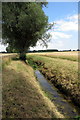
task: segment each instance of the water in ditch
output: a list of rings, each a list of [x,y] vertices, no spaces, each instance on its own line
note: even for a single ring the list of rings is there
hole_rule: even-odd
[[[53,87],[53,85],[49,83],[49,81],[45,79],[45,77],[41,74],[39,70],[35,70],[35,74],[37,78],[37,79],[39,82],[42,88],[45,92],[49,92],[47,93],[51,95],[51,101],[55,104],[57,108],[60,113],[67,117],[74,118],[77,116],[80,116],[80,114],[77,110],[74,105],[70,103],[66,100],[64,99],[63,95],[58,92],[57,87],[56,89],[54,85]]]

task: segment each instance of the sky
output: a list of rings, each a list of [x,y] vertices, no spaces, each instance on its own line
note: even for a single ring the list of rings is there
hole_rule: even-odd
[[[53,28],[54,29],[52,29],[48,31],[51,35],[51,38],[49,44],[48,42],[48,47],[47,49],[53,49],[63,50],[70,49],[75,50],[73,49],[78,49],[78,2],[49,2],[46,8],[45,6],[43,9],[45,13],[48,17],[49,18],[48,22],[51,23],[53,23],[54,21],[55,24]],[[40,42],[38,42],[36,47],[32,48],[31,46],[30,49],[31,50],[36,50],[45,49],[47,48],[45,47],[40,46],[39,43]],[[2,45],[0,45],[0,51],[5,51],[6,45],[5,47]]]
[[[65,50],[70,49],[75,50],[73,49],[78,49],[78,3],[76,2],[49,2],[47,6],[48,7],[43,9],[45,13],[48,17],[49,19],[49,23],[54,23],[52,22],[56,23],[53,28],[55,28],[49,31],[52,36],[51,39],[50,43],[48,43],[48,47],[47,49],[52,49]],[[31,50],[46,49],[45,46],[44,48],[40,46],[39,47],[39,43],[37,43],[37,46],[33,48],[31,48]]]

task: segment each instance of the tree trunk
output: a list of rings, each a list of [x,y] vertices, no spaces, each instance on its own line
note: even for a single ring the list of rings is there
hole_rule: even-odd
[[[26,60],[26,52],[23,52],[19,53],[19,58],[24,61]]]

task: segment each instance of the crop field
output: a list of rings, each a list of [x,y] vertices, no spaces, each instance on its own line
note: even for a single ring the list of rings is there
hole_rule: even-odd
[[[50,81],[62,92],[67,96],[67,99],[71,99],[73,101],[79,106],[80,106],[80,82],[79,77],[80,73],[78,69],[79,69],[78,57],[79,53],[77,52],[53,52],[49,53],[31,53],[27,55],[27,57],[29,60],[30,61],[34,61],[34,65],[36,63],[40,71],[44,74],[46,78]]]
[[[55,58],[66,59],[67,60],[78,61],[79,55],[78,57],[79,53],[80,52],[48,52],[44,53],[34,53],[34,54],[48,57]],[[30,54],[32,54],[31,52]]]

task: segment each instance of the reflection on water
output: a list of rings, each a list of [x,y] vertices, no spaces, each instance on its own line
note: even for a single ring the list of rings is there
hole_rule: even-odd
[[[51,93],[52,98],[51,96],[51,101],[53,101],[59,111],[66,116],[69,117],[73,118],[79,115],[79,114],[73,105],[68,102],[68,101],[64,99],[63,95],[58,92],[57,88],[56,88],[48,82],[45,78],[40,72],[41,71],[35,70],[35,74],[37,78],[37,79],[39,82],[44,91],[46,92],[47,91],[50,95]]]

